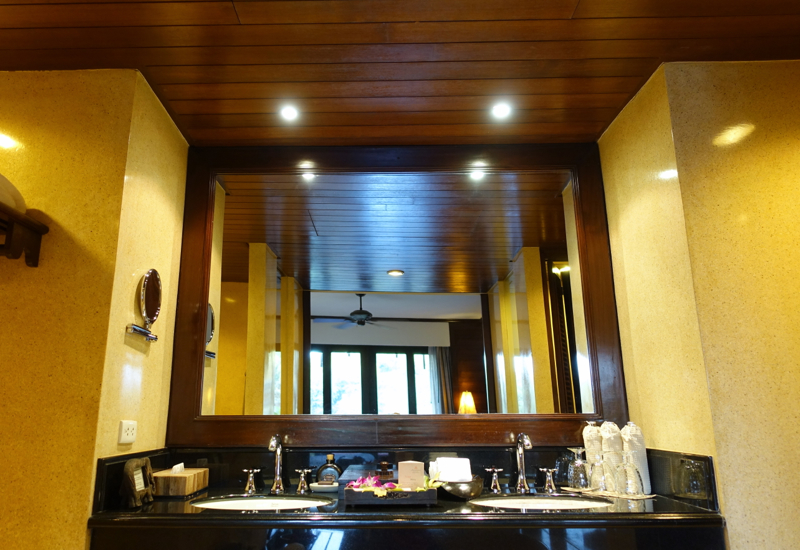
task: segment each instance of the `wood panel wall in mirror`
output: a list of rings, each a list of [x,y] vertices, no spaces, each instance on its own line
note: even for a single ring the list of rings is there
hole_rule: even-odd
[[[261,148],[190,148],[174,360],[167,444],[203,446],[262,446],[272,433],[283,433],[287,444],[308,447],[486,445],[509,445],[518,431],[525,431],[540,445],[577,444],[583,419],[627,420],[599,156],[595,144],[492,146]],[[208,303],[217,311],[217,331],[207,348],[204,340]]]

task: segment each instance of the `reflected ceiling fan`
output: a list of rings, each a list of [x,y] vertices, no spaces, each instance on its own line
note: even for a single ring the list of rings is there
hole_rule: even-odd
[[[366,293],[355,293],[359,298],[359,309],[352,311],[349,316],[337,318],[325,317],[321,317],[313,318],[314,322],[337,322],[340,324],[335,327],[342,329],[356,326],[364,326],[368,324],[381,327],[387,326],[372,321],[373,317],[372,313],[363,309],[363,304],[362,300]]]

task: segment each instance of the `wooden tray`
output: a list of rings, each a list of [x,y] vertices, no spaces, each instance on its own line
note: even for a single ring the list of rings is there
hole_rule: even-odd
[[[425,491],[388,491],[385,497],[377,497],[373,491],[360,491],[345,487],[344,492],[345,505],[433,505],[437,503],[437,489],[429,489]]]

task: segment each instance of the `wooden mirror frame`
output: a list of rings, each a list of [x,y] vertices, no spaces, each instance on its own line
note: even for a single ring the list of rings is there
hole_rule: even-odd
[[[518,432],[527,432],[535,446],[580,445],[583,421],[608,419],[624,425],[628,417],[599,151],[596,143],[584,144],[357,147],[260,147],[190,148],[189,154],[169,411],[166,441],[167,446],[218,447],[264,447],[274,433],[282,434],[286,445],[308,448],[352,448],[474,446],[506,446],[513,443]],[[312,157],[319,170],[351,172],[392,171],[464,171],[473,158],[485,159],[493,171],[570,169],[572,178],[588,340],[596,414],[478,414],[467,417],[455,415],[380,415],[336,416],[281,415],[265,416],[201,416],[202,386],[216,177],[223,174],[300,173],[298,163]]]

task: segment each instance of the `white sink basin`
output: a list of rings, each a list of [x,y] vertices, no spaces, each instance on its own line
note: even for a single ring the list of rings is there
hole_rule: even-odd
[[[591,497],[572,495],[555,495],[538,494],[534,495],[503,495],[483,497],[469,501],[472,505],[495,508],[502,508],[522,510],[574,510],[607,507],[613,505],[611,501],[598,497]]]
[[[190,503],[195,507],[207,509],[241,511],[271,511],[305,509],[333,504],[333,500],[325,497],[294,495],[254,495],[250,496],[242,495],[224,496],[201,499]]]

